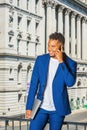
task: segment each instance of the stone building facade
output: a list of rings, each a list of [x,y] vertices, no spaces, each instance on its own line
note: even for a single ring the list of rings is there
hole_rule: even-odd
[[[47,53],[47,43],[49,34],[55,31],[57,31],[63,33],[65,37],[65,50],[66,54],[78,62],[77,71],[77,79],[76,83],[73,88],[74,89],[69,89],[69,96],[72,109],[72,110],[81,109],[85,107],[87,98],[87,48],[87,43],[86,45],[87,37],[87,1],[69,0],[64,0],[66,1],[60,0],[0,0],[0,116],[15,116],[20,115],[25,113],[25,108],[27,92],[29,88],[29,85],[33,67],[35,59],[38,55],[45,53]]]

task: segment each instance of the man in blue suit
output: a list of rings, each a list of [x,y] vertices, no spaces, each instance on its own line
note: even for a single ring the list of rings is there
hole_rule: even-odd
[[[67,56],[64,52],[64,46],[65,40],[64,36],[60,33],[54,32],[56,33],[52,33],[49,37],[48,46],[48,54],[41,55],[36,58],[36,60],[33,71],[32,75],[31,80],[30,88],[27,100],[26,109],[26,118],[31,118],[32,108],[34,102],[35,96],[37,93],[37,98],[41,100],[42,102],[40,107],[34,119],[31,121],[30,126],[30,130],[43,130],[48,120],[49,120],[49,122],[50,130],[61,130],[62,126],[65,116],[71,113],[68,96],[67,90],[67,86],[70,87],[71,87],[75,84],[76,78],[76,69],[77,63]]]

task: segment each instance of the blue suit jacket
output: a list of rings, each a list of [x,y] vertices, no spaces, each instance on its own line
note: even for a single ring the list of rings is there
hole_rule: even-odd
[[[56,110],[58,113],[59,114],[64,116],[65,115],[69,114],[71,112],[69,102],[67,90],[67,86],[69,87],[73,86],[76,80],[76,69],[77,63],[71,59],[64,53],[64,61],[63,63],[59,63],[59,65],[56,72],[53,82],[52,87],[53,95],[53,99]],[[37,98],[41,100],[43,100],[43,97],[46,84],[48,71],[50,57],[49,54],[43,54],[45,55],[38,56],[36,60],[32,74],[30,86],[30,88],[27,100],[26,109],[27,110],[32,110],[32,108],[35,96],[37,93]]]

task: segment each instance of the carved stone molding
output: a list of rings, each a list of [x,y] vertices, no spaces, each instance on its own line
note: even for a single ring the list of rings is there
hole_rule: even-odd
[[[21,61],[18,65],[18,69],[21,69],[22,68],[22,64]]]
[[[31,68],[31,63],[29,63],[27,67],[28,72]]]
[[[13,16],[11,15],[9,15],[9,23],[13,22]]]
[[[65,15],[70,15],[68,14],[72,11],[70,9],[66,9],[65,11]]]
[[[83,17],[81,15],[77,15],[77,19],[78,21]]]
[[[54,8],[55,9],[58,4],[58,3],[54,1],[52,4],[52,8]]]
[[[71,18],[75,18],[77,14],[74,12],[71,13]]]
[[[28,41],[31,40],[31,34],[29,33],[27,33],[27,39]]]
[[[63,6],[59,6],[58,11],[58,12],[62,12],[64,8]]]
[[[18,17],[22,18],[23,16],[23,14],[19,12],[17,14]]]
[[[84,16],[82,19],[82,23],[86,23],[86,18]]]
[[[9,3],[12,4],[13,0],[9,0]]]
[[[53,2],[50,0],[48,0],[46,4],[47,6],[51,6],[52,7]]]
[[[32,18],[32,17],[27,16],[27,20],[30,20],[31,22]]]
[[[14,36],[14,34],[13,30],[12,30],[8,32],[9,35]]]
[[[22,32],[19,32],[17,36],[17,38],[22,38]]]
[[[39,42],[39,40],[40,36],[36,35],[36,37],[35,41],[38,42]]]
[[[9,10],[9,14],[10,12],[13,16],[14,12],[14,7],[12,6],[10,6]]]
[[[42,4],[49,7],[49,6],[55,8],[55,7],[57,4],[58,3],[53,0],[42,0]]]

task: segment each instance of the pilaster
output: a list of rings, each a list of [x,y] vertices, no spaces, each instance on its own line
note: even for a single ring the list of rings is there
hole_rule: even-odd
[[[86,31],[86,20],[85,16],[82,20],[82,58],[83,60],[87,60],[87,44],[86,37],[87,37],[86,34],[87,36]]]
[[[77,58],[80,59],[81,59],[81,15],[78,15],[77,18]]]
[[[69,17],[70,11],[71,10],[67,9],[65,11],[65,51],[67,54],[68,56],[69,54]]]
[[[59,6],[58,11],[58,32],[64,33],[63,32],[63,11],[64,7],[63,6]]]
[[[75,28],[75,21],[76,13],[74,12],[72,12],[71,17],[71,55],[74,59],[76,56],[75,51],[76,47],[75,49],[76,44],[75,33],[76,33]]]

